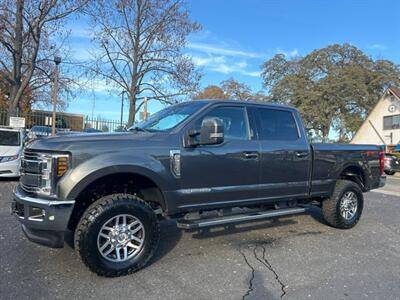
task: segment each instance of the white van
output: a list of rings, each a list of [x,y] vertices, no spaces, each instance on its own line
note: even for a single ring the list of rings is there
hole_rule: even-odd
[[[20,158],[22,153],[24,138],[24,133],[23,129],[6,127],[0,127],[0,177],[18,177],[20,174]]]

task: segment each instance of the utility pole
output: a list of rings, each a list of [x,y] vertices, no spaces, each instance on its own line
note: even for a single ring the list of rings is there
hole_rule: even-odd
[[[148,113],[147,102],[148,102],[147,97],[144,98],[144,102],[143,113],[142,111],[141,116],[143,121],[147,121],[148,117]]]
[[[122,97],[121,102],[121,120],[120,118],[121,128],[122,128],[123,121],[123,117],[124,103],[124,95],[126,92],[127,91],[122,91],[121,94],[121,99]]]
[[[57,56],[55,58],[54,56],[55,67],[54,72],[53,95],[53,102],[52,121],[52,135],[53,137],[56,133],[56,109],[58,93],[59,65],[61,62],[61,57]]]

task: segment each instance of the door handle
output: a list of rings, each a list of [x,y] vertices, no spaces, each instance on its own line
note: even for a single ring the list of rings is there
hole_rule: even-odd
[[[296,157],[301,158],[307,157],[309,154],[308,152],[296,152]]]
[[[243,156],[247,159],[258,159],[259,155],[258,152],[243,152]]]

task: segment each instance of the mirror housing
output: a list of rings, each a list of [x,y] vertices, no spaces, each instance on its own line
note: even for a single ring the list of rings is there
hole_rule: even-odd
[[[201,126],[200,135],[200,145],[210,145],[221,144],[224,140],[224,128],[222,120],[218,118],[214,117],[210,118],[208,118],[204,119]]]

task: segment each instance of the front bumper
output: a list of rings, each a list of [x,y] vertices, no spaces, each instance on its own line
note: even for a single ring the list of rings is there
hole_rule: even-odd
[[[20,168],[20,159],[8,162],[0,163],[0,177],[18,177],[20,174],[19,170]]]
[[[61,248],[64,244],[64,234],[67,229],[69,219],[74,206],[75,201],[68,201],[52,200],[41,198],[35,198],[29,195],[18,186],[14,192],[14,198],[11,204],[11,211],[12,213],[22,225],[22,229],[28,239],[33,242],[53,248]]]

